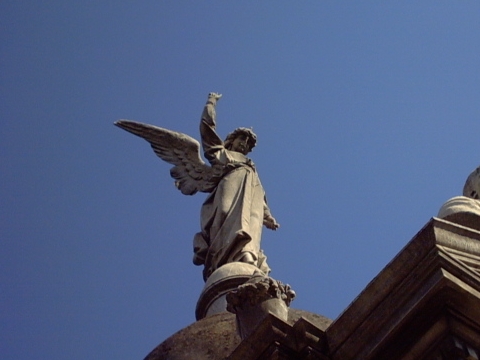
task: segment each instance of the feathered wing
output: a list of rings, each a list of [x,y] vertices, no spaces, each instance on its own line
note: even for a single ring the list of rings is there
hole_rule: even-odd
[[[192,195],[199,191],[204,192],[211,192],[215,187],[219,179],[219,169],[213,168],[207,165],[202,159],[200,155],[200,145],[198,141],[188,135],[147,124],[137,122],[128,120],[118,120],[115,125],[148,141],[158,157],[174,166],[170,171],[170,175],[176,180],[175,183],[178,189],[185,195]]]

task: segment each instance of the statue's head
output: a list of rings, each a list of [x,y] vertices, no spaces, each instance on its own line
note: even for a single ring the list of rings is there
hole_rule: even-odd
[[[222,96],[223,95],[218,93],[212,92],[210,92],[208,96],[208,100],[206,100],[212,102],[216,103],[216,101],[220,99]]]
[[[225,148],[231,150],[238,151],[239,150],[231,148],[236,145],[235,140],[242,138],[246,140],[247,148],[243,151],[239,151],[244,153],[245,155],[252,150],[255,146],[257,141],[257,137],[253,130],[248,128],[241,127],[236,129],[232,132],[228,134],[224,142]]]
[[[471,173],[469,177],[468,177],[463,190],[463,195],[467,197],[480,200],[480,166],[479,166]]]

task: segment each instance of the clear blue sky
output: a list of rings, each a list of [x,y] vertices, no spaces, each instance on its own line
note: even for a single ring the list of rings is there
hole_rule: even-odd
[[[264,231],[263,245],[275,278],[290,284],[298,295],[292,306],[335,318],[436,212],[447,199],[460,194],[467,175],[480,164],[480,3],[476,1],[404,1],[400,2],[316,1],[211,2],[189,1],[6,1],[0,3],[0,182],[0,358],[5,359],[141,359],[160,342],[194,320],[195,305],[203,285],[200,268],[191,263],[193,234],[199,230],[199,209],[205,195],[184,196],[173,187],[168,165],[155,156],[146,142],[113,126],[114,120],[125,118],[153,124],[198,137],[198,122],[208,91],[224,93],[217,107],[218,132],[224,136],[236,126],[253,126],[260,140],[252,155],[266,190],[272,212],[282,226],[277,232]]]

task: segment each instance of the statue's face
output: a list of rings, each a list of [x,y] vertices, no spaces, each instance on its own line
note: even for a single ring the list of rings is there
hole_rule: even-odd
[[[245,134],[239,134],[233,141],[231,146],[231,150],[238,152],[239,152],[245,155],[249,153],[250,151],[250,147],[248,143],[249,141],[249,136]]]

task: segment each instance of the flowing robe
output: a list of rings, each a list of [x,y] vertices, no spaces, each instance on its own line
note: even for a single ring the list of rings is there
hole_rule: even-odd
[[[213,166],[221,166],[223,170],[222,176],[216,187],[207,198],[201,208],[201,232],[196,234],[194,240],[194,263],[198,265],[205,264],[203,275],[205,280],[218,268],[224,264],[241,260],[245,253],[250,253],[256,266],[267,274],[270,270],[266,262],[266,258],[260,248],[261,235],[264,217],[271,215],[265,199],[265,194],[253,162],[243,154],[225,148],[224,144],[215,131],[215,125],[202,120],[200,127],[205,156]]]

